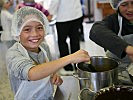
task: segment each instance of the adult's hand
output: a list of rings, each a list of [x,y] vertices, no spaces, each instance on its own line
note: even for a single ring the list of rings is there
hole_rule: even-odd
[[[127,54],[132,61],[133,63],[133,46],[127,46],[126,51]]]

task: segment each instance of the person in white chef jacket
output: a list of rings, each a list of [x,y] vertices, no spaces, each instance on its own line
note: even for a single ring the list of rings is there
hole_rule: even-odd
[[[81,2],[80,4],[80,0],[49,0],[47,9],[48,9],[49,12],[56,17],[56,24],[58,40],[59,51],[60,53],[60,57],[63,57],[67,55],[75,52],[80,49],[80,39],[79,41],[80,34],[79,30],[80,26],[82,23],[82,15],[83,17]],[[63,68],[67,71],[73,71],[73,67],[69,67],[73,65],[70,64],[66,66]],[[70,53],[69,50],[69,46],[66,40],[68,36],[70,39]]]
[[[15,42],[12,37],[11,34],[11,29],[12,17],[13,15],[8,11],[13,4],[13,1],[11,0],[3,0],[3,3],[1,13],[1,23],[3,30],[2,34],[1,35],[1,41],[2,41],[6,44],[7,48],[11,47],[14,43]]]
[[[70,53],[72,53],[79,49],[80,48],[79,44],[79,40],[80,34],[78,31],[79,27],[80,29],[80,24],[82,24],[82,15],[83,17],[81,2],[80,4],[80,0],[44,0],[43,2],[43,6],[47,9],[56,21],[57,35],[58,44],[60,52],[60,57],[64,56],[69,54],[68,46],[66,40],[68,36],[70,39]],[[71,76],[62,76],[64,83],[60,86],[58,91],[57,91],[55,99],[58,100],[76,100],[78,99],[79,87],[78,80]],[[63,67],[68,71],[64,71],[64,69],[60,70],[60,74],[67,75],[72,73],[74,71],[70,71],[73,70],[71,66],[70,68],[71,65],[70,65],[66,67]]]

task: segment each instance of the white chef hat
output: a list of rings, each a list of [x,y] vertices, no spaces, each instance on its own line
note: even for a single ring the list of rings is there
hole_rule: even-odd
[[[48,21],[46,17],[42,12],[35,8],[27,6],[23,7],[16,11],[13,16],[11,29],[11,33],[14,38],[14,39],[18,41],[19,39],[20,34],[23,28],[28,22],[35,21],[40,22],[43,26],[45,33],[46,34],[50,33],[49,32],[49,25]]]
[[[109,0],[111,5],[113,9],[117,10],[121,3],[128,1],[133,1],[133,0]]]

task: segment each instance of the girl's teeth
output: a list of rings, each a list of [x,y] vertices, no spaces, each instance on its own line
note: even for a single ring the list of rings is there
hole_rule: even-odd
[[[38,42],[38,40],[32,40],[32,42]]]

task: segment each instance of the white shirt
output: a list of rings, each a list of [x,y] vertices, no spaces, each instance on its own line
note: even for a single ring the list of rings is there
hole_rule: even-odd
[[[74,20],[80,18],[82,15],[82,9],[81,5],[80,0],[50,0],[49,3],[50,1],[48,9],[48,11],[51,13],[49,14],[56,15],[56,21],[59,22],[64,22]]]
[[[4,41],[8,41],[13,40],[11,34],[11,25],[12,21],[11,23],[13,15],[8,11],[4,9],[2,9],[1,12],[1,23],[3,30],[2,34],[1,35],[1,40]]]

